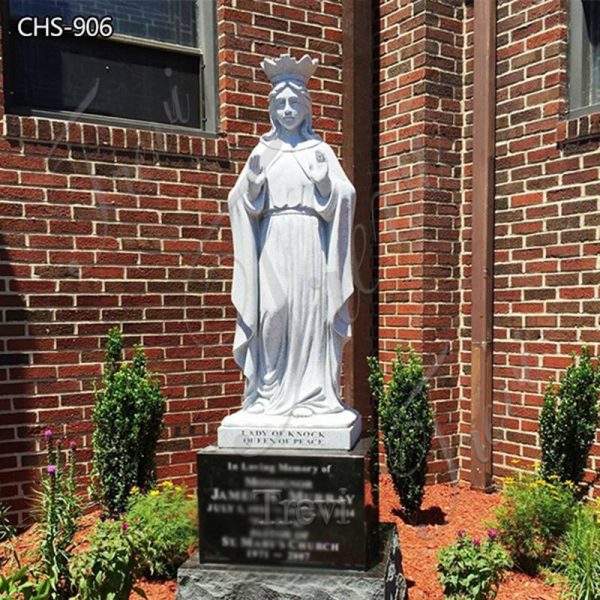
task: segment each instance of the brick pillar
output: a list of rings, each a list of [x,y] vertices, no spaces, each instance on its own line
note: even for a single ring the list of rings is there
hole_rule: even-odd
[[[441,481],[455,478],[458,437],[458,364],[460,248],[459,240],[461,188],[462,114],[463,9],[460,0],[395,0],[381,4],[380,25],[381,92],[380,97],[380,254],[379,287],[380,317],[379,322],[380,356],[385,361],[391,360],[396,346],[410,344],[423,356],[431,386],[430,396],[436,415],[436,435],[430,465],[431,479]]]

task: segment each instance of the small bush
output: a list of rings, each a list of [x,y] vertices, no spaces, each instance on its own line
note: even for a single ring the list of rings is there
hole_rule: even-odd
[[[16,530],[9,520],[8,514],[10,509],[8,505],[0,501],[0,543],[10,540],[16,535]]]
[[[444,598],[455,600],[488,600],[496,596],[498,586],[503,576],[504,571],[511,566],[510,558],[497,540],[498,535],[495,530],[488,530],[488,537],[483,541],[477,538],[471,539],[463,532],[459,532],[457,541],[453,544],[440,550],[438,554],[439,562],[437,568],[440,573],[440,580],[444,588]]]
[[[8,566],[4,565],[5,570],[4,574],[0,574],[0,600],[48,600],[53,590],[53,581],[36,570],[29,566],[23,566],[23,562],[14,543],[14,539],[16,535],[16,530],[8,518],[9,507],[0,502],[0,543],[8,545],[10,556]]]
[[[51,583],[49,579],[34,580],[31,573],[27,567],[20,567],[6,575],[0,575],[0,600],[49,600],[51,592]]]
[[[39,494],[39,519],[42,539],[39,551],[41,562],[41,571],[51,583],[51,598],[56,599],[71,598],[71,587],[69,563],[74,549],[74,536],[78,529],[77,523],[82,513],[81,503],[75,491],[75,446],[71,445],[65,457],[60,442],[55,440],[52,431],[48,429],[44,432],[47,448],[47,462],[46,471],[42,479],[41,490]]]
[[[16,549],[13,543],[13,539],[16,534],[16,530],[9,519],[8,514],[10,509],[8,505],[0,501],[0,544],[4,543],[8,543],[13,557],[17,563],[19,563]]]
[[[505,479],[502,493],[504,502],[496,509],[497,527],[500,533],[500,539],[510,554],[516,567],[533,575],[543,566],[548,566],[553,559],[559,542],[576,514],[577,504],[574,494],[574,486],[555,480],[551,483],[532,473],[528,473]]]
[[[141,564],[149,575],[164,578],[171,578],[175,576],[177,568],[187,557],[189,548],[196,543],[197,530],[196,525],[196,500],[187,496],[184,489],[166,481],[147,494],[133,493],[126,519],[139,532],[141,544],[139,551]]]
[[[423,498],[425,481],[427,470],[427,458],[431,445],[434,430],[433,415],[428,402],[428,385],[424,372],[423,364],[410,347],[408,353],[408,361],[404,363],[400,347],[396,352],[396,357],[392,362],[392,378],[388,385],[384,386],[384,377],[381,367],[373,356],[368,359],[370,372],[369,381],[373,395],[378,403],[379,418],[387,456],[387,464],[396,490],[407,514],[414,517],[420,508]]]
[[[576,600],[598,600],[600,596],[600,505],[596,502],[590,505],[582,507],[568,529],[558,551],[554,566],[556,570],[566,577],[569,598]]]
[[[123,344],[120,329],[114,328],[109,332],[102,388],[97,389],[93,417],[95,428],[92,439],[94,474],[98,487],[99,497],[108,514],[115,516],[126,510],[130,489],[135,486],[146,490],[154,481],[156,447],[163,424],[165,400],[155,376],[147,370],[146,358],[141,346],[137,346],[131,365],[122,362]]]
[[[90,537],[88,549],[74,557],[72,561],[72,570],[74,586],[76,590],[75,600],[129,600],[132,591],[145,598],[145,592],[134,587],[135,580],[141,575],[141,569],[136,549],[140,544],[139,533],[132,529],[126,521],[117,521],[107,520],[100,521]]]
[[[600,423],[599,418],[598,398],[600,393],[600,369],[591,361],[589,347],[584,347],[578,364],[573,354],[573,363],[568,367],[557,391],[552,380],[546,390],[540,421],[540,431],[542,458],[541,463],[541,474],[547,481],[551,477],[557,477],[560,481],[578,484],[582,479],[590,450],[595,438],[596,431]]]

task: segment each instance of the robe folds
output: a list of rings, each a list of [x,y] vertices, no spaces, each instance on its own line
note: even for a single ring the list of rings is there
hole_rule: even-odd
[[[319,139],[310,139],[293,148],[282,148],[262,139],[250,157],[258,155],[265,174],[265,181],[258,196],[253,200],[248,192],[247,163],[228,198],[234,249],[232,300],[237,312],[237,319],[234,343],[234,357],[246,379],[243,410],[259,403],[261,412],[273,415],[289,415],[297,407],[308,408],[314,415],[342,412],[339,388],[343,345],[351,335],[349,300],[353,291],[352,258],[351,244],[355,199],[355,191],[331,148]],[[310,166],[316,164],[316,151],[323,154],[328,162],[331,192],[328,198],[322,197],[309,175]]]

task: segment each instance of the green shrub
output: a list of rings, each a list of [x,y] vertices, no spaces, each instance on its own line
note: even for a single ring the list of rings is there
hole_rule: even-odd
[[[572,484],[564,484],[556,479],[551,482],[546,481],[536,474],[528,473],[505,479],[502,493],[504,502],[496,509],[497,528],[500,534],[500,539],[511,556],[516,567],[530,574],[536,574],[540,567],[549,565],[553,559],[559,542],[575,516],[577,509],[577,505]]]
[[[108,514],[115,516],[126,509],[130,491],[133,485],[146,490],[154,481],[156,447],[163,424],[165,400],[155,376],[147,370],[146,358],[142,346],[136,346],[131,365],[122,362],[123,344],[120,329],[114,328],[109,331],[103,382],[103,387],[95,391],[96,396],[93,417],[95,428],[92,439],[94,475],[98,487],[99,497]]]
[[[582,507],[568,529],[558,551],[553,567],[566,577],[569,598],[576,600],[598,600],[600,596],[600,505],[596,502],[590,505]]]
[[[20,565],[19,558],[12,540],[16,534],[16,530],[10,521],[8,514],[10,509],[8,505],[0,501],[0,543],[6,543],[8,544],[14,559],[17,564]]]
[[[0,501],[0,543],[10,540],[14,537],[16,533],[15,529],[11,523],[8,514],[10,509],[8,505]]]
[[[139,534],[125,521],[117,521],[108,520],[99,522],[89,539],[89,548],[74,557],[72,561],[72,574],[75,590],[75,600],[129,600],[131,592],[135,591],[142,597],[146,597],[144,592],[134,587],[134,583],[141,573],[141,569],[136,549],[140,545]]]
[[[9,507],[0,502],[0,543],[6,543],[9,548],[14,568],[0,576],[0,600],[47,600],[52,592],[53,582],[39,573],[26,566],[22,566],[22,562],[13,540],[16,534],[16,530],[10,522],[8,518]]]
[[[540,431],[542,458],[541,463],[541,474],[547,480],[553,476],[564,482],[568,481],[577,484],[582,480],[589,453],[595,438],[596,430],[600,424],[599,417],[598,399],[600,392],[600,369],[591,361],[589,347],[584,347],[578,364],[573,353],[573,363],[568,367],[557,391],[554,384],[551,380],[545,392],[540,422]]]
[[[47,462],[46,471],[42,478],[41,489],[39,493],[39,522],[42,538],[39,550],[41,561],[41,571],[51,583],[51,599],[65,599],[71,597],[71,587],[69,563],[74,549],[74,536],[78,529],[78,520],[82,513],[81,503],[75,491],[75,469],[76,461],[74,444],[68,449],[66,461],[60,441],[55,441],[52,431],[48,429],[44,432],[47,448]]]
[[[408,361],[404,363],[400,347],[396,352],[396,357],[392,362],[392,378],[388,385],[384,386],[384,377],[381,367],[373,356],[368,359],[370,372],[369,381],[373,395],[378,403],[379,420],[387,456],[387,464],[394,485],[407,515],[414,517],[420,508],[423,498],[425,481],[427,470],[427,458],[431,445],[434,430],[433,415],[428,402],[428,385],[424,372],[423,364],[410,347],[408,351]]]
[[[47,579],[37,580],[32,579],[32,575],[27,567],[20,567],[6,575],[0,575],[0,600],[48,600],[51,596],[51,582]]]
[[[498,586],[503,576],[504,571],[512,565],[509,557],[498,541],[497,531],[489,529],[487,538],[483,541],[477,538],[471,539],[462,531],[458,532],[458,537],[455,543],[439,551],[437,569],[440,573],[440,580],[444,588],[444,597],[453,600],[488,600],[496,596]]]
[[[184,489],[169,482],[163,482],[155,489],[146,494],[133,493],[126,519],[139,532],[142,545],[138,548],[141,562],[148,575],[164,578],[171,578],[175,576],[177,568],[187,557],[189,548],[195,544],[197,538],[196,515],[196,500],[192,497],[188,497]]]

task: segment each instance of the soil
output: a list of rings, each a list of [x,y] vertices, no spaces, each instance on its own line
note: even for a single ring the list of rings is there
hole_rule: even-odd
[[[493,510],[501,500],[499,494],[487,494],[471,490],[467,484],[427,486],[422,509],[415,524],[406,521],[389,478],[382,478],[380,490],[380,513],[382,521],[395,522],[399,530],[403,559],[403,570],[408,583],[408,600],[442,600],[442,590],[436,570],[438,548],[454,542],[457,531],[462,529],[472,536],[485,536],[493,518]],[[497,600],[559,600],[559,591],[547,585],[539,578],[532,578],[521,573],[509,572],[500,587]],[[146,593],[148,600],[175,600],[176,584],[172,581],[163,582],[140,580],[137,585]],[[19,536],[14,543],[23,557],[31,557],[39,542],[39,534],[34,526]],[[98,516],[97,512],[83,517],[83,530],[78,533],[78,539],[83,541]],[[0,574],[7,566],[3,558],[9,554],[5,545],[0,547]],[[138,595],[133,593],[130,600],[138,599]]]

